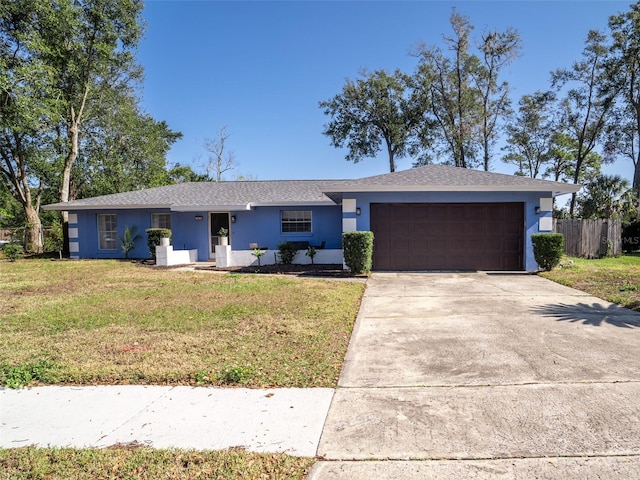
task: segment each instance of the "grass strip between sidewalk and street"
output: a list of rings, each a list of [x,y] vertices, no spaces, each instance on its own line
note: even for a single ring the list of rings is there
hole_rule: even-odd
[[[590,259],[567,257],[562,258],[561,266],[549,272],[543,272],[538,275],[559,283],[588,293],[613,303],[618,304],[633,310],[640,311],[640,256],[636,254],[629,254],[618,257],[612,257],[597,259]]]
[[[213,273],[151,268],[125,261],[57,261],[32,259],[0,263],[0,381],[7,386],[30,384],[157,384],[180,385],[238,385],[248,387],[335,387],[364,289],[364,284],[345,281],[304,279],[288,276],[267,276]]]
[[[38,448],[28,447],[13,449],[0,449],[0,478],[15,480],[99,480],[103,479],[116,480],[124,479],[155,480],[230,479],[257,480],[304,479],[315,460],[311,458],[294,457],[283,454],[268,454],[252,453],[239,450],[213,451],[157,450],[146,447],[129,448],[124,445],[106,449]]]

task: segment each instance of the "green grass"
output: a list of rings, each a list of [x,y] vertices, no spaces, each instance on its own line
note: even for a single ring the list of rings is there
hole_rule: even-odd
[[[629,254],[624,256],[598,259],[564,258],[561,263],[562,267],[548,272],[540,273],[541,276],[557,282],[586,292],[598,297],[640,312],[640,255]]]
[[[0,383],[14,385],[35,383],[94,384],[166,384],[217,385],[238,384],[251,387],[332,387],[336,384],[364,287],[359,283],[301,279],[295,277],[225,274],[154,269],[123,261],[76,261],[20,260],[14,263],[0,262],[0,369]]]
[[[173,450],[157,450],[146,448],[77,449],[65,448],[61,449],[24,447],[18,449],[0,450],[0,478],[8,480],[102,480],[138,479],[145,480],[239,479],[247,480],[278,479],[303,479],[313,464],[315,459],[293,457],[282,454],[260,454],[236,450],[205,452]]]

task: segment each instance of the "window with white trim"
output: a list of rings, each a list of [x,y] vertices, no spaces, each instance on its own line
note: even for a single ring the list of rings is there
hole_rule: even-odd
[[[303,211],[281,211],[281,233],[310,233],[312,230],[312,212],[307,210]]]
[[[171,213],[152,213],[152,228],[156,228],[171,229]]]
[[[98,228],[99,250],[116,250],[118,246],[117,219],[117,214],[97,214],[98,224]]]

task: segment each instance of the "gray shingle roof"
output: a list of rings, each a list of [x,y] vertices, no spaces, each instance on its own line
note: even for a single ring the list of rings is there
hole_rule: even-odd
[[[203,182],[178,184],[48,205],[42,208],[49,210],[64,210],[138,208],[169,208],[175,211],[218,210],[236,210],[247,209],[252,206],[281,205],[329,205],[340,201],[340,192],[379,191],[541,191],[555,194],[570,193],[578,190],[580,185],[575,185],[503,174],[439,165],[430,165],[397,172],[350,180],[289,180],[267,181]]]
[[[426,166],[385,174],[367,177],[350,181],[347,185],[339,184],[325,188],[324,192],[357,191],[401,191],[405,190],[448,191],[549,191],[560,193],[568,193],[579,190],[580,186],[576,185],[512,175],[503,174],[441,165],[428,165]]]
[[[47,210],[71,210],[121,208],[170,208],[176,211],[209,210],[213,209],[232,210],[246,209],[251,206],[304,204],[305,205],[330,205],[334,203],[322,192],[323,187],[329,184],[336,186],[345,180],[283,180],[275,181],[196,182],[184,183],[77,200],[66,203],[58,203],[45,206]]]

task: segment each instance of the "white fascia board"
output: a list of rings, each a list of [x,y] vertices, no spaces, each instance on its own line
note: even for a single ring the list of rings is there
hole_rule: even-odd
[[[529,186],[514,186],[498,185],[492,186],[486,185],[450,186],[437,185],[433,186],[427,185],[405,186],[384,186],[380,185],[364,186],[350,186],[346,188],[324,188],[322,193],[342,193],[377,192],[469,192],[473,191],[480,192],[494,192],[498,191],[503,192],[543,192],[548,191],[553,192],[553,196],[577,192],[581,187],[581,185],[567,184],[557,184],[562,186],[562,190],[550,190],[549,187],[533,185]]]
[[[249,203],[248,204],[238,205],[188,205],[184,206],[178,205],[171,206],[171,211],[178,212],[199,212],[203,211],[214,212],[222,212],[235,211],[250,210],[253,204]]]
[[[141,204],[129,205],[131,204],[124,205],[112,204],[90,205],[83,205],[63,204],[60,203],[56,204],[52,204],[41,207],[43,210],[54,211],[70,211],[93,210],[114,210],[137,209],[170,209],[171,205],[157,205]]]
[[[302,202],[298,201],[284,202],[254,202],[251,204],[253,207],[276,206],[330,206],[334,206],[337,204],[330,200],[324,200],[322,201],[312,201]]]

